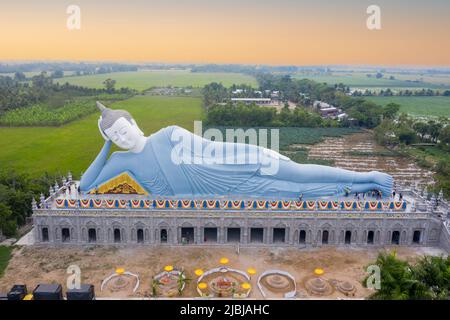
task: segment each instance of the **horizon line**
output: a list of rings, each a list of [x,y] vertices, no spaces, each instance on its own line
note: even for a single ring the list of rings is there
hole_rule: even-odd
[[[179,65],[181,66],[196,65],[200,66],[205,65],[220,65],[224,66],[228,65],[237,66],[251,66],[258,67],[256,66],[275,67],[360,67],[398,68],[403,69],[409,68],[422,69],[438,68],[436,69],[450,69],[450,65],[406,64],[357,64],[347,63],[341,64],[337,63],[333,64],[307,64],[303,65],[299,64],[276,64],[254,63],[248,63],[244,62],[240,63],[212,62],[184,62],[150,61],[126,60],[107,59],[103,60],[98,60],[94,59],[90,60],[62,59],[0,59],[0,64],[4,64],[11,63],[15,64],[36,63],[40,63],[44,62],[51,63],[114,63],[127,64],[134,65],[132,64],[164,65]]]

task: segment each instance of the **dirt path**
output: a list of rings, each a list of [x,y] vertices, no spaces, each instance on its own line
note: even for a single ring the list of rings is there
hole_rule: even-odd
[[[239,256],[232,247],[138,247],[130,248],[101,247],[87,248],[72,247],[60,248],[24,247],[15,250],[4,276],[0,281],[0,292],[7,292],[13,284],[25,283],[31,291],[38,283],[61,283],[65,289],[67,267],[72,264],[78,265],[82,272],[82,282],[95,284],[97,297],[106,296],[100,290],[100,283],[118,267],[122,267],[131,272],[138,274],[142,283],[135,295],[129,290],[114,293],[113,297],[148,297],[151,293],[151,277],[161,271],[164,266],[169,264],[179,268],[184,267],[187,278],[194,279],[187,284],[183,297],[197,297],[194,270],[198,268],[205,270],[218,266],[220,257],[230,258],[229,267],[245,270],[250,267],[256,268],[257,274],[250,279],[253,288],[250,298],[262,298],[256,284],[258,274],[269,269],[280,269],[290,272],[296,280],[300,297],[309,298],[302,281],[312,275],[315,268],[319,267],[325,270],[324,278],[351,282],[357,287],[356,298],[367,297],[372,292],[362,287],[361,281],[365,276],[365,266],[374,261],[379,251],[375,249],[349,248],[336,248],[330,247],[318,249],[269,248],[241,248]],[[399,256],[413,260],[420,254],[426,253],[423,249],[403,248],[396,248]],[[337,298],[346,296],[336,291],[326,298]]]

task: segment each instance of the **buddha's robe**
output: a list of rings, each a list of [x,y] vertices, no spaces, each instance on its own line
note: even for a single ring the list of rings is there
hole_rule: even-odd
[[[374,190],[380,190],[384,196],[390,196],[393,180],[390,175],[378,172],[357,172],[326,166],[307,164],[298,164],[271,150],[247,144],[216,142],[205,139],[177,126],[169,126],[148,137],[144,148],[140,153],[126,152],[115,152],[107,159],[112,144],[108,140],[95,160],[83,175],[80,184],[81,191],[88,192],[124,172],[129,173],[150,194],[156,196],[176,196],[180,198],[198,198],[228,196],[234,198],[242,198],[257,197],[285,199],[307,199],[328,196],[337,196],[352,192],[364,192]]]

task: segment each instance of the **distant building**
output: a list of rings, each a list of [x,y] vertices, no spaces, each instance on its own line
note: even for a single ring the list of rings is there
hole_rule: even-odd
[[[278,91],[272,91],[270,95],[271,98],[274,99],[278,99],[280,96],[280,92]]]
[[[241,102],[246,104],[250,104],[254,103],[258,105],[269,105],[273,104],[273,102],[271,98],[231,98],[231,101],[234,103]]]
[[[316,100],[313,104],[314,108],[321,109],[323,109],[333,107],[333,106],[325,102]]]
[[[313,104],[314,108],[318,109],[319,112],[322,117],[327,118],[333,118],[335,117],[340,113],[339,109],[325,102],[316,100]]]
[[[348,118],[348,115],[345,113],[341,113],[337,115],[337,119],[340,121],[341,121]]]
[[[316,100],[313,104],[314,108],[318,109],[318,111],[323,118],[328,118],[337,119],[341,121],[349,116],[341,110],[325,102]]]
[[[262,91],[257,90],[253,90],[253,93],[252,91],[248,91],[244,89],[236,89],[231,92],[232,94],[232,96],[244,96],[249,95],[255,97],[262,97]]]
[[[330,107],[326,108],[321,108],[319,111],[322,117],[331,118],[335,117],[339,114],[339,110],[337,108],[333,107]]]
[[[232,91],[233,96],[234,95],[237,95],[242,93],[245,91],[242,89],[236,89]]]
[[[170,96],[174,96],[182,94],[191,94],[193,90],[180,87],[156,87],[158,88],[153,88],[148,91],[149,94],[153,95]]]

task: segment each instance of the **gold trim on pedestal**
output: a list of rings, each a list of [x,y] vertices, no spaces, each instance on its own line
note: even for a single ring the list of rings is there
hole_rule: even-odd
[[[97,190],[92,190],[91,193],[104,194],[133,194],[148,195],[148,192],[126,172],[124,172],[100,185]]]

